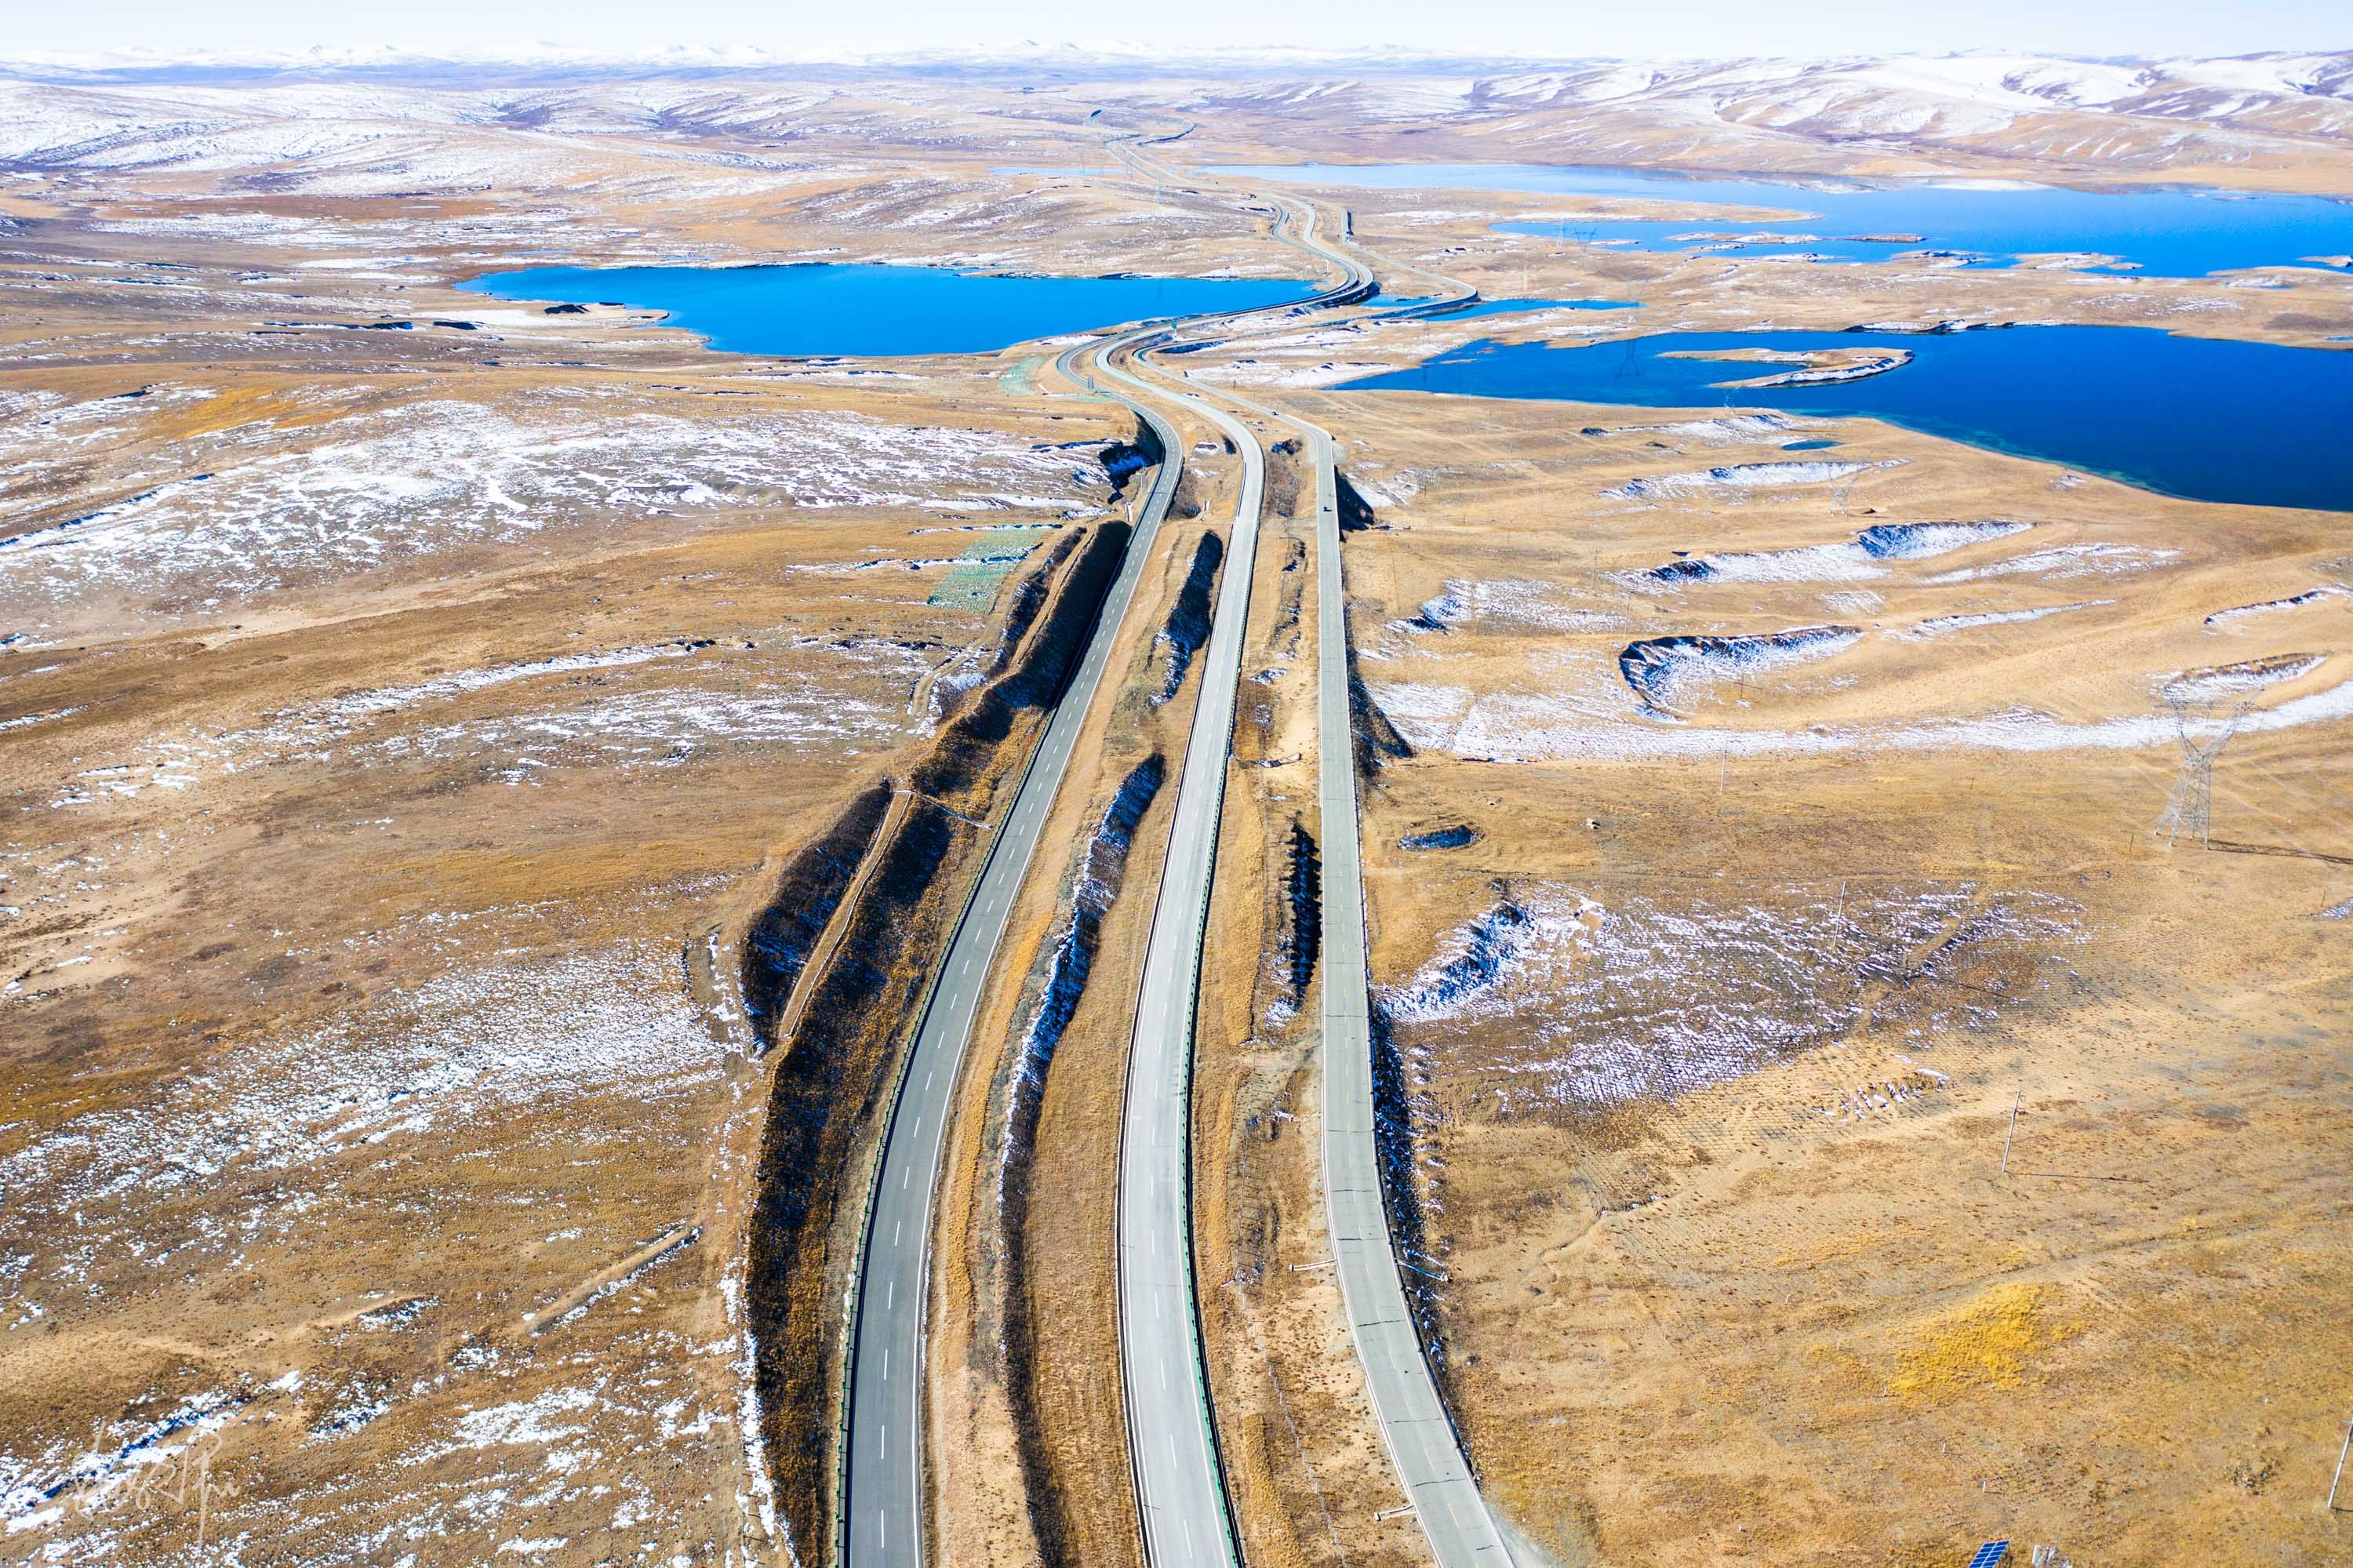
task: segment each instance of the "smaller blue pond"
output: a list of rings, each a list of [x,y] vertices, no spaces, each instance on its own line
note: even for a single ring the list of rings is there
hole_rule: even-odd
[[[1409,368],[1349,382],[1348,388],[1407,388],[1476,396],[1668,408],[1768,408],[1803,414],[1875,417],[1926,433],[2067,465],[2189,499],[2353,511],[2353,470],[2344,460],[2353,394],[2353,352],[2179,336],[2147,328],[2052,325],[1939,334],[1781,332],[1657,334],[1579,347],[1476,342]],[[1765,388],[1730,388],[1723,384],[1776,374],[1788,366],[1681,356],[1761,349],[1789,352],[1858,348],[1910,351],[1912,363],[1858,381]]]
[[[1562,308],[1592,311],[1610,311],[1640,308],[1640,302],[1600,299],[1483,299],[1463,310],[1445,313],[1440,320],[1456,321],[1496,314]]]
[[[1831,450],[1841,445],[1838,441],[1831,440],[1802,440],[1783,443],[1780,450],[1790,451],[1804,451]]]
[[[1825,181],[1799,183],[1766,177],[1700,177],[1625,168],[1496,164],[1231,166],[1212,171],[1300,183],[1390,189],[1468,189],[1729,206],[1806,215],[1752,223],[1729,217],[1661,220],[1590,217],[1497,224],[1503,231],[1658,253],[1711,250],[1870,261],[1926,250],[1948,253],[1975,266],[2005,267],[2020,256],[2081,252],[2117,257],[2133,270],[2150,276],[2188,277],[2267,265],[2317,266],[2312,259],[2353,253],[2353,203],[2319,196],[2253,196],[2187,186],[2093,190]]]
[[[889,355],[991,352],[1014,344],[1129,322],[1260,307],[1309,297],[1316,286],[1303,281],[1249,281],[1137,277],[1077,278],[990,275],[925,267],[861,264],[802,264],[740,267],[532,268],[485,276],[459,286],[505,300],[582,303],[610,302],[668,312],[670,324],[701,334],[723,351],[776,355]]]
[[[1435,319],[1456,321],[1497,314],[1555,309],[1605,311],[1640,308],[1640,302],[1596,299],[1482,299],[1461,309],[1440,312]],[[1444,295],[1398,295],[1383,289],[1363,302],[1376,309],[1399,309],[1435,303]]]

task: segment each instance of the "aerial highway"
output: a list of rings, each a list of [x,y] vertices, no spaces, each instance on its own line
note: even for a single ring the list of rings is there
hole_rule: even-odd
[[[1229,395],[1208,399],[1148,365],[1147,350],[1175,341],[1171,327],[1150,324],[1064,351],[1058,364],[1066,379],[1117,397],[1154,430],[1166,451],[1088,646],[1001,819],[930,991],[898,1087],[873,1179],[853,1301],[840,1517],[846,1557],[860,1567],[924,1563],[923,1358],[934,1203],[950,1107],[972,1028],[1017,895],[1180,475],[1183,443],[1157,405],[1184,407],[1231,441],[1244,468],[1137,994],[1117,1181],[1117,1280],[1128,1441],[1147,1562],[1162,1568],[1233,1568],[1240,1558],[1222,1476],[1199,1333],[1190,1216],[1190,1088],[1194,1015],[1263,490],[1264,449],[1231,407],[1270,418],[1283,417]],[[1374,1148],[1368,1011],[1333,446],[1323,429],[1293,419],[1311,442],[1318,482],[1319,730],[1324,837],[1324,1168],[1330,1221],[1351,1327],[1391,1459],[1441,1568],[1509,1562],[1444,1410],[1407,1309],[1384,1211]],[[1277,237],[1342,270],[1343,281],[1309,303],[1359,303],[1373,289],[1369,267],[1319,236],[1314,205],[1273,196]],[[1183,323],[1188,339],[1230,330],[1238,315]],[[1134,144],[1115,149],[1141,164]]]
[[[1511,1560],[1438,1393],[1405,1297],[1383,1199],[1377,1149],[1360,832],[1348,694],[1346,630],[1334,446],[1328,432],[1296,417],[1286,417],[1306,438],[1316,473],[1318,758],[1324,939],[1322,1003],[1322,1162],[1328,1228],[1351,1333],[1365,1371],[1371,1403],[1393,1466],[1440,1568],[1496,1568]]]
[[[1003,817],[993,827],[988,853],[935,976],[900,1083],[870,1198],[862,1259],[855,1283],[847,1462],[840,1505],[848,1558],[860,1564],[923,1563],[923,1355],[934,1198],[948,1118],[964,1052],[1009,913],[1181,471],[1176,438],[1158,415],[1139,408],[1168,452],[1136,512],[1134,531],[1078,671],[1057,705]],[[1073,348],[1064,355],[1062,368],[1075,378]]]
[[[1114,368],[1111,373],[1137,393],[1178,401],[1223,435],[1243,459],[1243,479],[1216,605],[1137,995],[1121,1136],[1115,1226],[1121,1359],[1131,1461],[1146,1562],[1155,1568],[1225,1568],[1240,1561],[1219,1454],[1200,1332],[1192,1245],[1190,1141],[1193,1047],[1200,963],[1209,907],[1263,494],[1264,452],[1256,435],[1229,412],[1198,395]],[[1370,271],[1350,258],[1310,249],[1341,267],[1345,281],[1330,299],[1362,297],[1373,285]],[[1306,246],[1314,247],[1314,210],[1282,204],[1276,232],[1298,223]]]
[[[1305,436],[1316,476],[1317,647],[1319,804],[1323,833],[1322,1147],[1327,1219],[1344,1302],[1377,1424],[1404,1492],[1440,1568],[1496,1568],[1512,1561],[1440,1399],[1405,1297],[1382,1192],[1377,1147],[1360,828],[1347,683],[1347,636],[1334,440],[1322,428],[1225,392],[1224,403],[1294,426]],[[1167,989],[1177,957],[1160,948],[1189,938],[1191,960],[1198,967],[1199,927],[1186,932],[1170,910],[1172,885],[1165,879],[1140,1002],[1128,1097],[1128,1139],[1151,1138],[1149,1179],[1166,1184],[1168,1121],[1186,1121],[1185,1079],[1144,1075],[1177,1072],[1170,1041],[1180,1027],[1190,1041],[1191,990],[1184,991],[1181,1013]],[[1130,1436],[1142,1504],[1190,1502],[1200,1483],[1172,1440],[1181,1416],[1171,1399],[1138,1402],[1139,1372],[1164,1379],[1181,1341],[1164,1326],[1156,1297],[1142,1309],[1123,1292],[1123,1354],[1128,1380]],[[1148,1256],[1155,1289],[1163,1288],[1170,1231],[1190,1223],[1156,1185],[1147,1200],[1132,1197],[1124,1163],[1121,1211],[1122,1266]],[[1363,261],[1318,238],[1314,207],[1275,196],[1287,219],[1276,232],[1370,284]],[[1229,415],[1192,398],[1195,408],[1242,448],[1252,479],[1243,513],[1254,515],[1259,458],[1254,436]],[[1193,1528],[1179,1540],[1154,1542],[1153,1563],[1220,1561],[1188,1551],[1208,1517],[1197,1510],[1180,1516]],[[1204,914],[1215,828],[1197,866],[1171,844],[1167,877],[1198,881]],[[1417,314],[1477,299],[1464,284],[1415,269],[1440,288],[1437,300],[1407,308]],[[1185,778],[1188,793],[1203,755],[1211,687],[1205,684]],[[1222,625],[1234,585],[1248,560],[1238,526],[1218,620]],[[1164,1464],[1149,1449],[1155,1440],[1170,1446]],[[1222,791],[1224,728],[1219,730],[1219,793]],[[1161,991],[1153,990],[1155,962],[1165,966]],[[1182,1341],[1198,1369],[1193,1334]],[[1210,669],[1220,670],[1213,631]],[[1147,1542],[1158,1522],[1146,1511]]]
[[[1081,663],[1052,715],[1003,817],[992,826],[989,850],[933,981],[897,1087],[870,1191],[860,1263],[852,1285],[846,1437],[839,1512],[846,1558],[860,1567],[923,1563],[923,1380],[930,1245],[935,1192],[950,1108],[969,1036],[1011,908],[1182,470],[1182,443],[1166,419],[1140,399],[1113,393],[1153,429],[1166,451]],[[1074,384],[1103,385],[1082,367],[1088,361],[1103,379],[1168,401],[1167,390],[1112,366],[1112,355],[1166,332],[1165,325],[1148,325],[1065,351],[1059,366]],[[1212,1446],[1208,1458],[1215,1527],[1204,1548],[1230,1551]],[[1239,443],[1251,462],[1245,516],[1255,530],[1259,449],[1245,437]],[[1179,1436],[1212,1445],[1204,1406]],[[1190,1311],[1189,1271],[1181,1300],[1161,1303]],[[1357,275],[1350,269],[1348,281],[1318,301],[1349,293]],[[1229,663],[1239,655],[1239,626],[1229,635]]]
[[[1197,398],[1184,399],[1235,445],[1243,461],[1243,479],[1205,656],[1136,1001],[1121,1133],[1116,1213],[1120,1346],[1131,1457],[1147,1563],[1160,1568],[1203,1568],[1237,1563],[1199,1341],[1190,1227],[1190,1094],[1195,1006],[1217,847],[1263,488],[1263,450],[1240,422]]]

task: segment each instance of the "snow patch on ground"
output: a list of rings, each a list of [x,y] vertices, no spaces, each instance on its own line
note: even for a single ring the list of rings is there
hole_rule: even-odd
[[[2090,577],[2122,577],[2150,569],[2179,557],[2179,550],[2094,542],[2050,547],[1983,566],[1952,571],[1926,578],[1929,585],[1941,586],[2012,576],[2037,576],[2052,581]]]
[[[1356,360],[1326,360],[1310,364],[1246,356],[1202,366],[1187,373],[1187,379],[1212,385],[1268,387],[1318,387],[1395,371],[1398,366],[1386,362]]]
[[[2271,686],[2295,681],[2318,669],[2326,661],[2326,654],[2289,654],[2194,671],[2180,672],[2156,683],[2162,697],[2191,703],[2203,703],[2250,695]]]
[[[2004,520],[1875,524],[1859,531],[1851,541],[1792,547],[1772,551],[1713,553],[1684,556],[1641,573],[1622,576],[1620,579],[1636,587],[1707,581],[1765,583],[1862,581],[1888,576],[1884,562],[1928,559],[1976,544],[2023,532],[2033,524]]]
[[[1406,981],[1379,991],[1419,1082],[1474,1083],[1502,1114],[1567,1107],[1593,1109],[1678,1097],[1742,1077],[1807,1048],[1835,1043],[1862,1015],[1868,988],[1902,991],[1902,1023],[1928,1048],[1946,1031],[1993,1027],[2025,991],[2021,960],[2081,939],[2081,908],[2059,896],[2027,889],[1987,895],[1968,885],[1792,890],[1769,903],[1725,896],[1630,894],[1606,899],[1588,890],[1553,885],[1519,891],[1442,936],[1432,957]]]
[[[1895,634],[1902,639],[1924,641],[1962,630],[1989,626],[2027,623],[2051,616],[2113,604],[2113,599],[2097,599],[2055,606],[2013,610],[1950,615],[1927,619]]]
[[[1735,492],[1841,482],[1870,470],[1898,466],[1905,460],[1888,459],[1873,462],[1830,460],[1793,461],[1721,466],[1706,470],[1636,479],[1599,493],[1608,499],[1651,500],[1719,492]]]
[[[2325,583],[2306,591],[2284,599],[2235,607],[2213,612],[2205,618],[2204,624],[2210,628],[2294,609],[2305,608],[2353,593],[2343,586],[2336,583]]]
[[[1744,636],[1683,635],[1642,640],[1628,646],[1620,656],[1620,670],[1628,686],[1638,695],[1645,712],[1664,717],[1725,681],[1743,681],[1830,657],[1852,645],[1862,634],[1859,628],[1825,624]]]
[[[812,412],[694,420],[655,412],[610,414],[550,399],[517,412],[441,399],[330,420],[319,445],[274,451],[287,438],[267,420],[141,452],[116,483],[129,497],[0,541],[0,609],[24,610],[74,600],[96,588],[212,605],[470,545],[510,542],[598,514],[631,523],[736,506],[946,506],[975,510],[1096,510],[1100,465],[1000,432],[894,425],[851,412]]]
[[[1660,424],[1619,427],[1618,434],[1661,434],[1713,444],[1752,444],[1774,440],[1792,431],[1829,428],[1829,421],[1797,418],[1778,413],[1729,414],[1702,419]]]
[[[1624,625],[1626,618],[1619,612],[1577,609],[1556,602],[1554,584],[1523,579],[1494,580],[1449,579],[1442,591],[1419,606],[1415,616],[1388,623],[1390,630],[1407,636],[1482,628],[1517,628],[1559,632],[1607,631]]]

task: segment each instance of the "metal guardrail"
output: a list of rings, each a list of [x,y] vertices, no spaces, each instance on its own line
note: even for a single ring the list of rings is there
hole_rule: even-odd
[[[1408,1326],[1404,1339],[1420,1380],[1395,1388],[1386,1399],[1374,1374],[1372,1339],[1389,1341],[1380,1346],[1393,1371],[1402,1368],[1392,1319],[1362,1316],[1368,1292],[1376,1312],[1411,1314],[1403,1298],[1393,1226],[1384,1190],[1373,1205],[1378,1224],[1382,1270],[1365,1254],[1351,1255],[1350,1242],[1363,1248],[1366,1237],[1344,1237],[1333,1175],[1335,1069],[1327,1056],[1324,1070],[1324,1180],[1338,1280],[1376,1418],[1400,1484],[1440,1568],[1508,1568],[1512,1555],[1489,1509],[1451,1410],[1437,1394],[1436,1377],[1418,1332]],[[1350,737],[1345,683],[1346,633],[1332,439],[1321,428],[1228,392],[1228,403],[1300,428],[1314,447],[1317,479],[1317,539],[1320,796],[1325,809],[1324,899],[1326,919],[1354,917],[1354,931],[1326,930],[1323,1015],[1325,1049],[1344,1035],[1364,1053],[1347,1071],[1370,1073],[1369,999],[1356,776],[1352,754],[1335,779],[1331,770],[1333,736]],[[1475,291],[1441,278],[1461,294],[1390,313],[1388,320],[1464,309],[1478,298]],[[1409,1466],[1405,1427],[1425,1428],[1433,1417],[1446,1427],[1447,1444],[1441,1452],[1424,1445]],[[1345,1135],[1370,1139],[1376,1111],[1366,1085],[1366,1125]],[[1375,1190],[1381,1188],[1377,1150],[1368,1161]],[[1417,1481],[1408,1468],[1426,1470]],[[1350,1262],[1360,1276],[1351,1283]]]
[[[843,1366],[835,1433],[834,1503],[831,1540],[835,1562],[847,1565],[849,1552],[849,1468],[854,1397],[859,1360],[858,1328],[874,1220],[881,1192],[881,1177],[916,1056],[912,1045],[902,1055],[893,1078],[883,1119],[884,1132],[866,1163],[857,1255],[846,1287],[839,1345]],[[1151,528],[1139,525],[1129,550],[1148,549],[1150,536],[1165,514],[1182,472],[1182,452],[1173,427],[1154,410],[1114,391],[1108,394],[1151,425],[1164,447],[1163,469],[1139,517],[1151,516]],[[1058,359],[1058,367],[1067,377],[1101,393],[1105,390],[1091,376],[1078,373],[1081,356],[1092,359],[1097,368],[1118,376],[1104,361],[1124,347],[1138,354],[1172,333],[1166,325],[1143,327],[1092,344],[1075,345]],[[1353,302],[1372,291],[1369,273],[1350,267],[1351,276],[1339,286],[1303,301],[1192,318],[1196,323],[1231,320],[1269,311]],[[950,927],[946,949],[951,951],[960,939],[1002,839],[992,842]],[[926,977],[916,1015],[915,1037],[919,1039],[937,998],[943,965]],[[1008,817],[1028,784],[1043,747],[1041,744],[1029,753],[999,823]],[[1204,1404],[1204,1418],[1214,1446],[1215,1418]],[[923,1241],[927,1277],[929,1234]],[[1199,1356],[1198,1309],[1193,1324]],[[1197,1308],[1198,1293],[1188,1292],[1188,1302]],[[1195,943],[1197,982],[1199,944]],[[1187,1213],[1190,1199],[1188,1161]],[[1228,1539],[1232,1539],[1230,1510]],[[1092,636],[1103,635],[1099,624]]]

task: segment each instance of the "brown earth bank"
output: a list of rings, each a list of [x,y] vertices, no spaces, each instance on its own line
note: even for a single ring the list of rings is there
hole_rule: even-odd
[[[873,864],[830,964],[812,982],[811,998],[772,1078],[748,1240],[747,1302],[758,1332],[758,1379],[767,1453],[790,1535],[811,1550],[831,1537],[847,1340],[840,1304],[859,1258],[871,1175],[902,1063],[936,957],[955,924],[1000,782],[1018,768],[1082,652],[1128,538],[1125,524],[1105,523],[1071,553],[1037,623],[906,772],[915,800],[872,848]],[[747,992],[769,962],[755,944],[745,943]],[[850,810],[881,821],[869,801]]]

